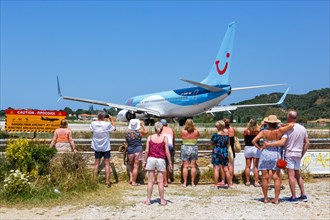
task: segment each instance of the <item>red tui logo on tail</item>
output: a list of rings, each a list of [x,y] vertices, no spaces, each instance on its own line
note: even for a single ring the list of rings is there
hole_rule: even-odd
[[[220,60],[216,60],[215,62],[218,74],[221,75],[223,75],[226,71],[228,66],[228,62],[227,61],[223,70],[222,70],[219,68]],[[230,53],[227,53],[226,56],[228,59],[230,57]]]

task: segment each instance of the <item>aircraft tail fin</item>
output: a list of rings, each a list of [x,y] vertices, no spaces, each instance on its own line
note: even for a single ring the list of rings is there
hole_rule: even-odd
[[[234,37],[235,33],[235,29],[236,27],[235,22],[230,22],[229,25],[221,45],[218,53],[212,66],[211,70],[208,75],[201,83],[209,85],[227,85],[229,80],[230,69],[231,63],[233,44]]]

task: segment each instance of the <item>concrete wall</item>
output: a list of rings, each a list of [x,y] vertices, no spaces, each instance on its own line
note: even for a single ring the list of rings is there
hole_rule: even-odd
[[[330,150],[309,150],[305,155],[302,160],[301,165],[302,170],[308,171],[312,174],[330,174]],[[199,150],[199,157],[197,161],[198,169],[198,175],[202,178],[206,173],[211,172],[213,168],[211,162],[211,150]],[[123,153],[116,151],[112,151],[112,155],[111,162],[113,171],[119,174],[123,174],[127,173],[127,165],[124,164],[123,157]],[[245,162],[244,151],[240,151],[242,152],[236,154],[236,157],[234,163],[235,174],[240,175],[245,168]],[[180,159],[180,151],[176,151],[174,162],[174,176],[181,176],[181,166],[182,162]],[[92,168],[94,161],[94,152],[78,152],[86,155],[89,159],[89,164]]]

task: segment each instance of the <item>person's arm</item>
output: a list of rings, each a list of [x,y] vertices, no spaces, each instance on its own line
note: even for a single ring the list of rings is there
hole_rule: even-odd
[[[70,129],[69,130],[68,136],[69,140],[69,141],[74,153],[76,153],[77,152],[76,147],[73,140],[72,135],[72,133]]]
[[[280,138],[283,134],[284,134],[290,130],[294,127],[295,123],[291,122],[292,123],[288,123],[279,128],[278,129],[278,134]]]
[[[171,157],[168,145],[168,139],[165,135],[164,137],[165,143],[165,151],[166,155],[169,165],[168,164],[169,168],[170,173],[172,170],[172,164]]]
[[[175,153],[175,135],[173,129],[172,132],[173,130],[172,138],[173,136],[172,140],[173,152],[174,155]]]
[[[140,121],[140,124],[142,129],[139,130],[140,134],[143,136],[148,134],[148,130],[145,125],[144,121]]]
[[[146,166],[147,161],[148,157],[149,149],[150,136],[148,136],[146,144],[146,148],[144,153],[144,157],[143,168],[147,167]]]
[[[114,120],[112,116],[111,115],[109,116],[110,122],[114,128],[114,132],[116,129],[116,128]]]
[[[260,150],[263,150],[263,146],[259,146],[258,143],[258,142],[264,135],[264,131],[263,131],[259,132],[259,134],[252,140],[252,144]]]
[[[271,146],[275,147],[279,147],[284,146],[287,140],[287,138],[282,136],[282,137],[281,139],[274,142],[264,142],[264,146],[267,147]]]
[[[307,151],[310,145],[309,138],[306,136],[304,139],[304,144],[302,154],[302,158],[304,155]]]
[[[57,132],[56,131],[58,130],[55,130],[52,140],[50,144],[50,147],[53,147],[56,143],[57,136]]]

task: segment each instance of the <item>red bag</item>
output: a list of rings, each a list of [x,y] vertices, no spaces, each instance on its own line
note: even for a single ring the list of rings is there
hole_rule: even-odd
[[[278,159],[277,163],[277,167],[281,169],[286,169],[287,162],[285,160],[279,159]]]

